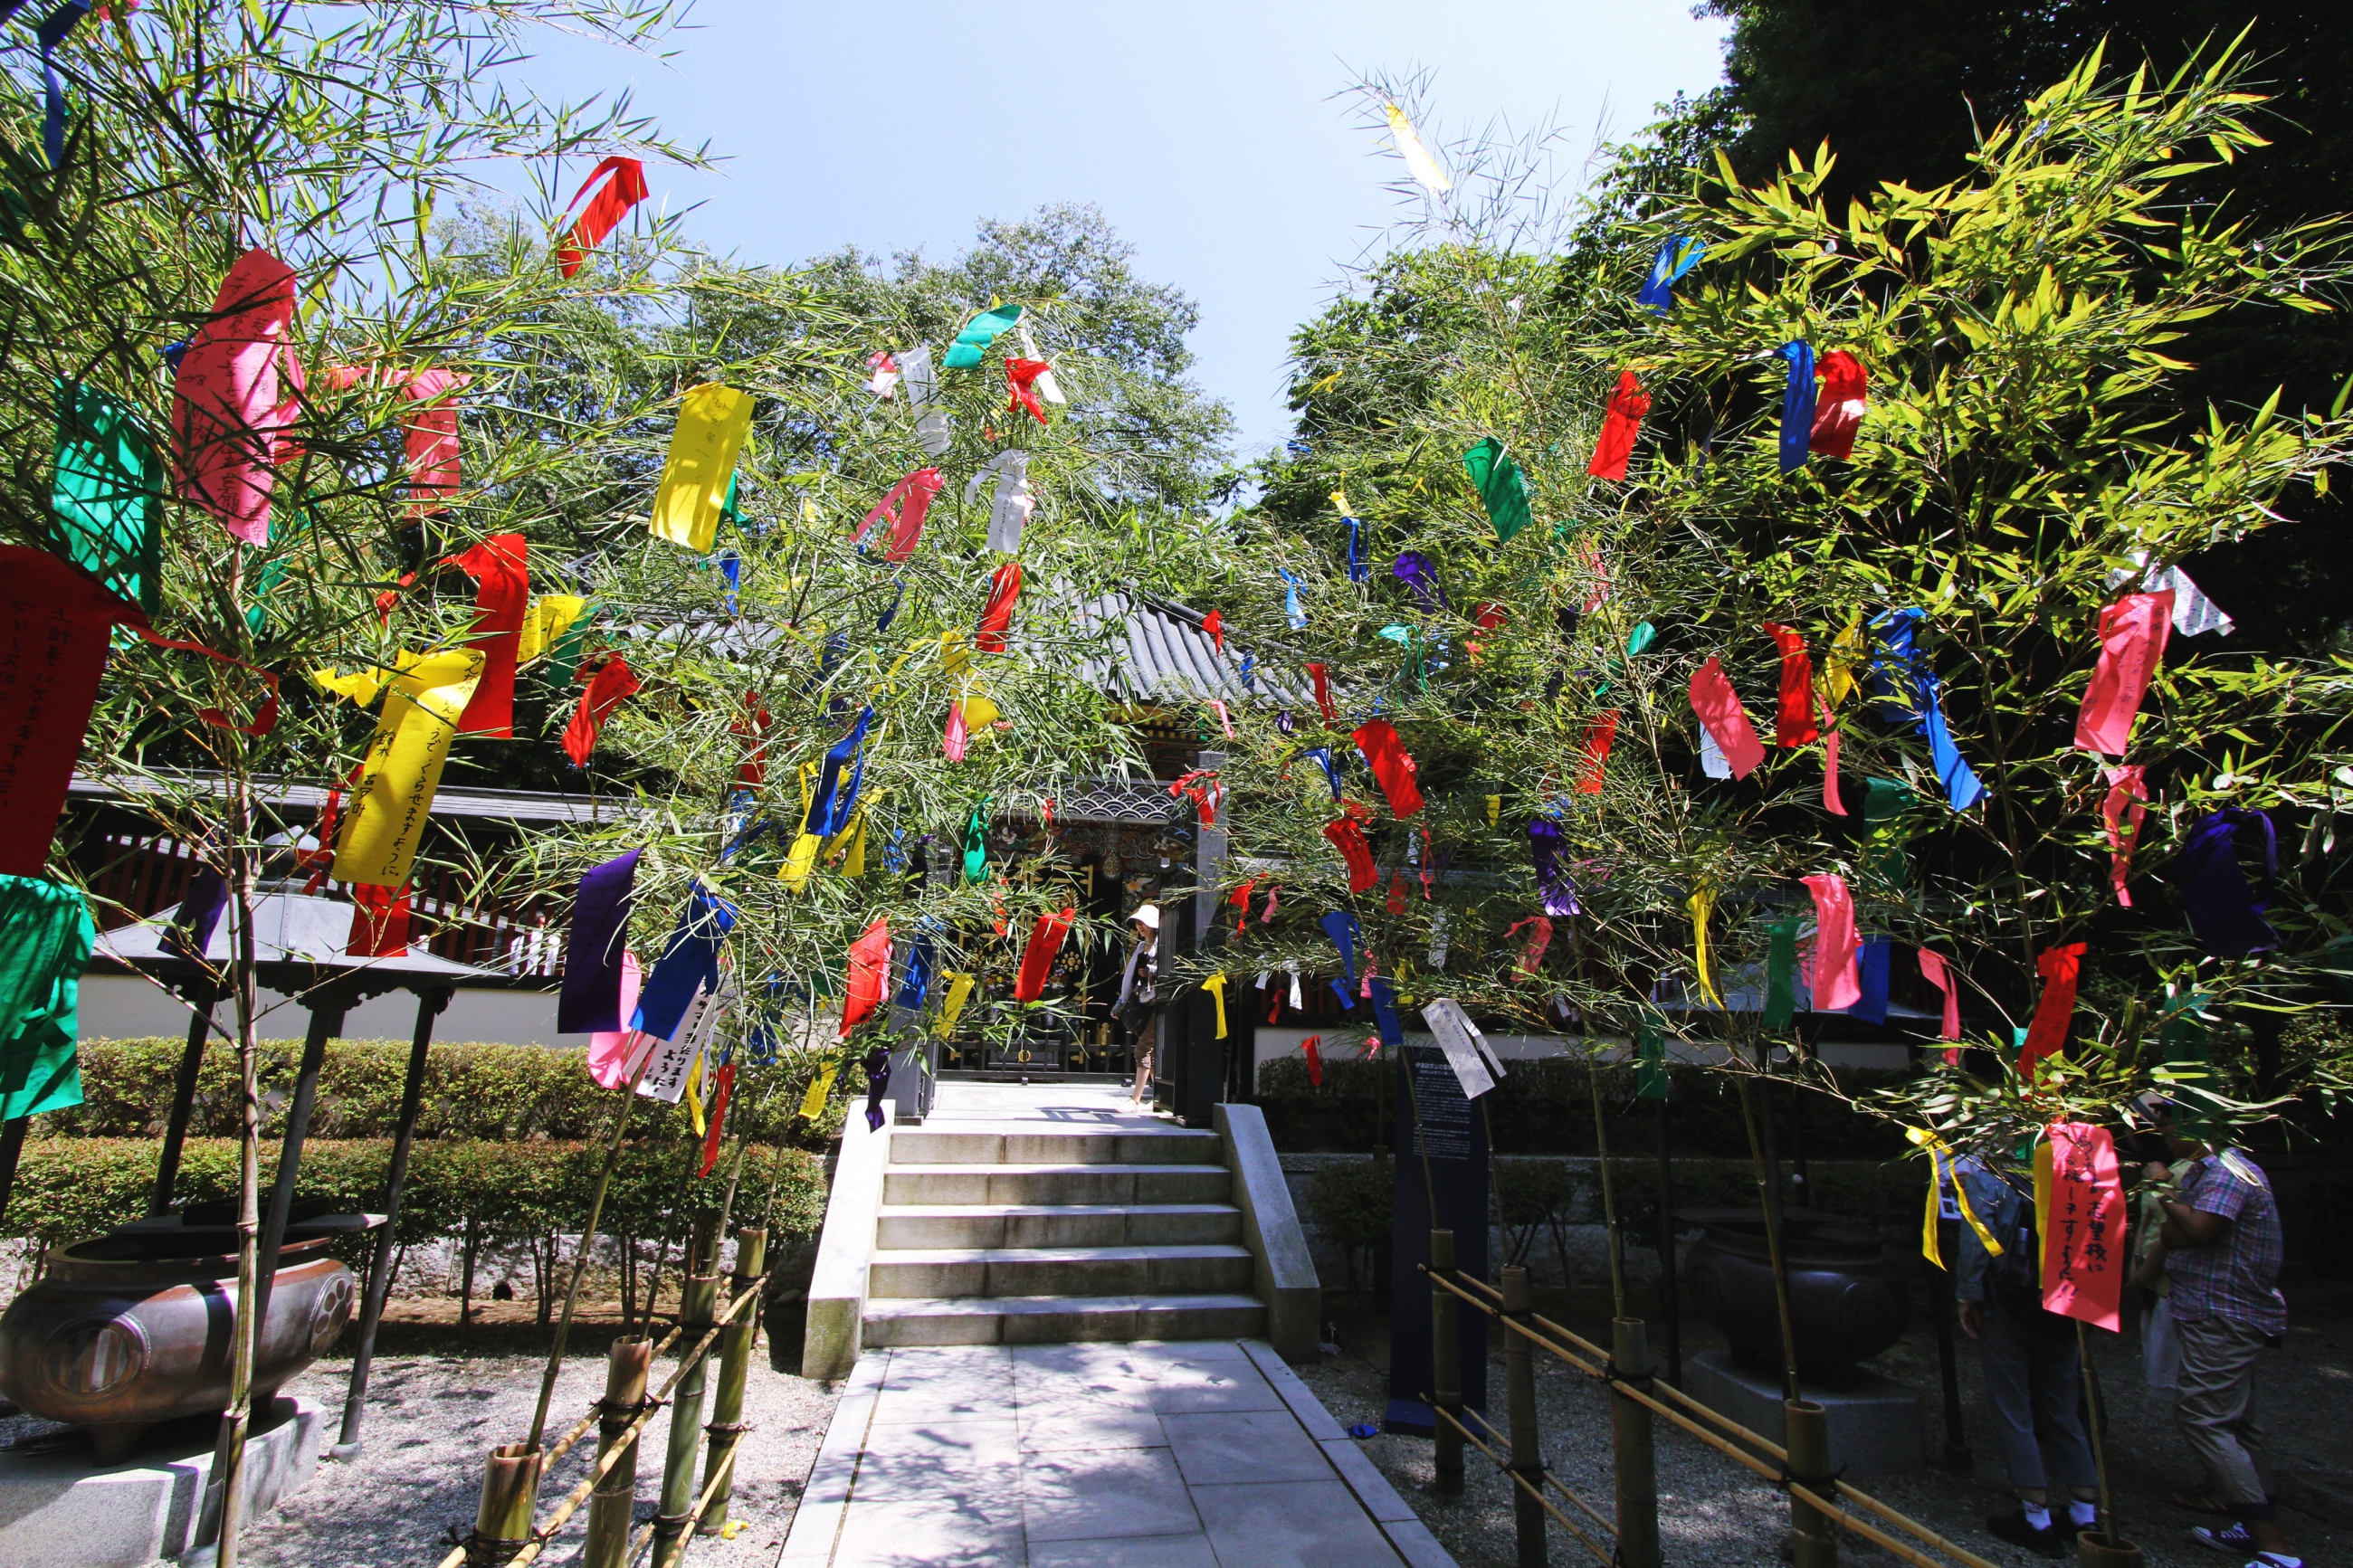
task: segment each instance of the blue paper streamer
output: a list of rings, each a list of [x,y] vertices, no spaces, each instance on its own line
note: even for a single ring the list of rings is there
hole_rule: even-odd
[[[1799,468],[1807,461],[1817,402],[1816,360],[1811,347],[1801,341],[1792,341],[1776,351],[1788,363],[1779,440],[1779,468],[1785,474]]]
[[[1704,241],[1684,237],[1670,237],[1662,244],[1646,281],[1637,294],[1637,302],[1664,317],[1672,304],[1672,286],[1701,260],[1707,247]]]
[[[1374,1006],[1378,1032],[1385,1046],[1395,1048],[1404,1045],[1403,1030],[1396,1008],[1394,986],[1388,979],[1375,976],[1369,982],[1368,987]]]
[[[68,0],[41,22],[37,31],[45,85],[43,143],[50,165],[54,170],[63,163],[67,107],[64,89],[55,69],[54,52],[90,10],[90,0]]]
[[[1300,579],[1286,569],[1278,567],[1278,571],[1285,584],[1285,606],[1290,626],[1295,630],[1306,629],[1308,619],[1303,608],[1299,595]]]
[[[1941,711],[1940,685],[1915,645],[1915,631],[1925,613],[1917,608],[1899,608],[1883,613],[1870,624],[1880,650],[1873,655],[1870,677],[1878,717],[1886,723],[1907,724],[1928,740],[1932,764],[1952,810],[1967,810],[1982,797],[1984,785],[1962,756]]]
[[[874,712],[871,707],[862,708],[852,728],[826,754],[807,811],[805,831],[829,837],[849,826],[862,777],[862,746]],[[839,783],[843,766],[850,764],[854,755],[856,760],[846,787]]]
[[[1363,521],[1352,516],[1345,519],[1347,528],[1347,570],[1349,581],[1361,584],[1368,579],[1369,568],[1363,556]]]
[[[1340,952],[1347,980],[1352,983],[1356,980],[1355,956],[1359,938],[1359,927],[1355,916],[1347,911],[1335,910],[1320,918],[1319,926],[1335,942]]]
[[[932,982],[934,964],[934,939],[928,934],[918,934],[911,942],[898,989],[893,998],[893,1005],[919,1012],[925,1003]]]
[[[700,883],[694,889],[664,952],[642,988],[629,1026],[657,1038],[670,1040],[699,990],[718,986],[718,951],[737,920],[736,908]]]
[[[1875,937],[1865,940],[1861,945],[1856,961],[1860,999],[1844,1011],[1851,1016],[1874,1025],[1887,1022],[1894,943],[1891,938]]]
[[[903,598],[904,584],[901,582],[894,585],[894,595],[891,604],[878,618],[875,628],[878,633],[887,631],[900,608]]]

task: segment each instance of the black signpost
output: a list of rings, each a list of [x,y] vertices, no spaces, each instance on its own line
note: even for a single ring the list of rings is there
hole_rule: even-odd
[[[1389,1432],[1432,1437],[1437,1424],[1425,1397],[1434,1384],[1431,1287],[1426,1275],[1432,1227],[1452,1229],[1457,1270],[1481,1279],[1487,1277],[1489,1161],[1485,1120],[1467,1098],[1443,1052],[1433,1046],[1399,1046],[1389,1051],[1398,1064],[1394,1129],[1395,1174],[1389,1397],[1383,1426]],[[1488,1320],[1483,1313],[1463,1309],[1458,1314],[1461,1393],[1466,1410],[1484,1414]],[[1483,1421],[1469,1419],[1472,1430],[1483,1430]]]

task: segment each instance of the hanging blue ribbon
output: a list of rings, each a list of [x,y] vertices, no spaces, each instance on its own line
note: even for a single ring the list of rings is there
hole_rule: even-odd
[[[911,942],[898,990],[893,998],[893,1005],[919,1012],[924,1005],[932,981],[934,965],[934,939],[928,934],[918,934]]]
[[[1390,981],[1382,977],[1374,977],[1369,982],[1369,989],[1375,1010],[1377,1029],[1384,1045],[1392,1048],[1401,1047],[1404,1043],[1402,1028],[1396,1008],[1394,986]]]
[[[89,0],[68,0],[41,22],[37,32],[45,82],[43,143],[51,168],[58,168],[63,161],[67,110],[65,93],[55,68],[54,51],[90,10]]]
[[[1880,650],[1873,655],[1870,677],[1878,717],[1886,723],[1907,724],[1929,742],[1932,765],[1954,811],[1968,810],[1983,795],[1983,784],[1958,751],[1941,710],[1939,683],[1915,645],[1915,630],[1925,613],[1915,607],[1885,611],[1870,624]]]
[[[644,984],[629,1026],[659,1039],[670,1040],[697,993],[705,988],[715,989],[719,981],[718,951],[737,921],[737,910],[708,888],[697,883],[661,955]]]
[[[1285,584],[1285,606],[1290,626],[1295,630],[1305,629],[1309,623],[1299,598],[1300,579],[1286,569],[1278,567],[1278,571]]]
[[[1573,884],[1560,863],[1560,832],[1556,824],[1542,817],[1532,819],[1527,826],[1537,885],[1545,914],[1549,917],[1573,916],[1580,913]]]
[[[1279,731],[1287,736],[1296,732],[1296,723],[1290,710],[1286,709],[1279,710],[1277,720]]]
[[[725,613],[732,617],[737,616],[743,561],[737,552],[731,549],[719,556],[719,564],[726,585],[724,598]]]
[[[1858,949],[1857,975],[1860,995],[1858,1001],[1845,1010],[1848,1016],[1865,1022],[1883,1025],[1888,1017],[1894,942],[1885,936],[1866,939]]]
[[[807,811],[805,832],[828,837],[849,826],[862,776],[862,744],[874,712],[871,707],[862,708],[852,728],[826,754]],[[846,787],[840,787],[840,773],[855,755],[856,762]]]
[[[1817,388],[1814,352],[1803,341],[1791,341],[1776,353],[1788,363],[1779,437],[1779,468],[1786,474],[1801,467],[1807,460],[1816,410]]]
[[[1405,552],[1397,556],[1392,574],[1405,583],[1414,594],[1419,608],[1426,615],[1435,606],[1441,608],[1449,607],[1443,589],[1438,579],[1435,565],[1427,555],[1418,552]]]
[[[207,864],[198,869],[160,942],[166,950],[192,962],[202,962],[227,904],[227,889],[224,874]]]
[[[902,580],[894,585],[894,595],[892,603],[878,618],[875,628],[878,633],[887,631],[899,610],[903,597],[904,584]]]
[[[722,849],[721,858],[723,865],[733,858],[733,855],[779,825],[775,818],[762,818],[751,824]]]
[[[1329,747],[1317,747],[1306,751],[1303,755],[1320,765],[1326,776],[1335,804],[1341,801],[1343,795],[1343,763],[1341,759],[1335,757]]]
[[[889,844],[884,848],[884,865],[887,871],[896,873],[903,871],[908,864],[909,857],[903,844],[904,828],[893,829]]]
[[[1246,690],[1255,692],[1254,656],[1245,653],[1242,658],[1239,668],[1239,677]]]
[[[1683,237],[1671,237],[1662,243],[1648,278],[1636,296],[1638,304],[1647,307],[1662,316],[1667,314],[1672,302],[1672,286],[1701,260],[1707,247],[1703,240]]]
[[[1329,984],[1344,1010],[1353,1010],[1356,999],[1344,982],[1338,979],[1333,979]]]
[[[1363,524],[1361,520],[1352,516],[1345,519],[1347,528],[1347,570],[1349,580],[1355,583],[1364,583],[1369,575],[1369,567],[1363,558]]]
[[[166,363],[175,380],[183,359],[189,345],[188,340],[181,340],[163,346],[158,350],[159,357]]]
[[[2203,947],[2216,956],[2236,958],[2278,948],[2281,939],[2263,917],[2276,878],[2276,834],[2267,814],[2242,808],[2226,808],[2207,815],[2195,825],[2179,857],[2179,879],[2190,922]],[[2263,874],[2260,898],[2249,888],[2236,858],[2237,832],[2242,826],[2260,826],[2263,838]]]
[[[1353,914],[1343,910],[1330,911],[1319,920],[1319,926],[1335,942],[1340,952],[1346,977],[1352,984],[1355,980],[1355,956],[1359,936],[1358,923]]]

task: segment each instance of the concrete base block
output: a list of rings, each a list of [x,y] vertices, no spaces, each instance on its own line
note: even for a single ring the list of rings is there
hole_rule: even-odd
[[[66,1436],[46,1449],[37,1444],[0,1458],[0,1563],[14,1568],[142,1568],[162,1559],[207,1558],[217,1526],[216,1511],[205,1511],[206,1493],[213,1461],[215,1423],[204,1418],[160,1427],[137,1454],[120,1465],[97,1466],[81,1436]],[[263,1413],[247,1444],[242,1479],[248,1520],[266,1515],[309,1480],[316,1468],[326,1425],[320,1407],[308,1401],[280,1396]]]
[[[1826,1410],[1831,1466],[1851,1477],[1909,1473],[1925,1468],[1921,1400],[1915,1393],[1877,1373],[1855,1369],[1833,1378],[1800,1378],[1800,1395]],[[1785,1440],[1781,1380],[1778,1373],[1740,1365],[1725,1352],[1707,1351],[1685,1358],[1685,1393],[1777,1444]]]

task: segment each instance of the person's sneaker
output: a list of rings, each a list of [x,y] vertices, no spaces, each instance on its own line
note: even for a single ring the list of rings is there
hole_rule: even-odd
[[[2221,1552],[2241,1555],[2254,1552],[2254,1543],[2252,1534],[2243,1522],[2234,1522],[2223,1527],[2192,1527],[2189,1532],[2200,1544]]]
[[[2045,1558],[2056,1560],[2066,1555],[2067,1544],[2058,1530],[2049,1526],[2038,1530],[2029,1522],[2022,1512],[1993,1516],[1987,1521],[1987,1528],[1995,1535],[2006,1541],[2021,1546]]]
[[[2258,1552],[2247,1564],[2245,1568],[2304,1568],[2303,1559],[2291,1555],[2266,1552]]]

